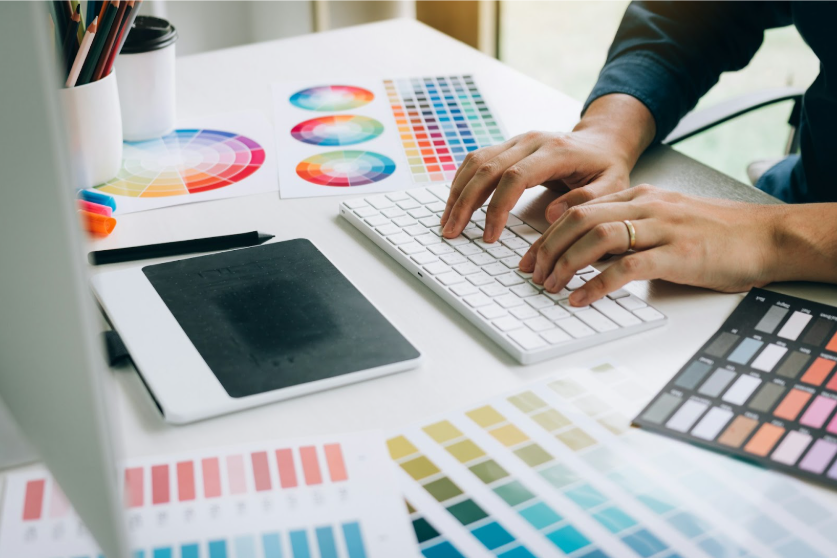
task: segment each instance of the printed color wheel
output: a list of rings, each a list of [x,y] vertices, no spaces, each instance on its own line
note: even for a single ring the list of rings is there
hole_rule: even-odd
[[[379,121],[365,116],[343,115],[335,115],[316,118],[297,124],[291,131],[292,136],[298,140],[310,144],[322,146],[337,146],[357,144],[375,138],[383,132],[383,126]]]
[[[319,86],[306,89],[293,94],[290,98],[290,102],[297,107],[308,110],[326,112],[346,110],[356,108],[367,104],[375,98],[372,92],[358,87],[342,85],[333,85],[329,86]]]
[[[244,179],[258,170],[265,160],[264,149],[256,142],[244,136],[229,132],[212,130],[183,129],[175,131],[163,138],[140,142],[125,142],[123,148],[123,166],[115,179],[94,188],[109,194],[132,197],[159,197],[192,194],[208,191],[228,186]]]
[[[367,185],[384,179],[390,176],[395,170],[395,163],[388,157],[368,151],[335,151],[312,156],[299,163],[296,169],[297,174],[306,181],[325,186],[346,187]]]

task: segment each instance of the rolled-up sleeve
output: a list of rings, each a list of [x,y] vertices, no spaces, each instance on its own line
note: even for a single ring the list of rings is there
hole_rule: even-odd
[[[659,142],[671,132],[679,121],[718,80],[723,72],[741,69],[747,65],[761,45],[765,29],[791,23],[790,9],[786,2],[737,2],[637,1],[631,3],[625,13],[597,82],[585,103],[582,114],[593,101],[606,94],[621,93],[631,95],[643,103],[653,115],[656,125],[655,142]]]

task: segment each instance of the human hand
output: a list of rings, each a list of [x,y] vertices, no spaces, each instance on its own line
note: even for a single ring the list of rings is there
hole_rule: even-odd
[[[600,135],[584,131],[565,134],[541,132],[530,132],[513,138],[499,145],[488,147],[469,153],[455,175],[446,208],[441,220],[444,236],[452,239],[466,228],[473,213],[495,192],[486,211],[486,223],[482,239],[487,242],[495,242],[502,232],[511,210],[526,189],[540,184],[566,192],[547,207],[546,216],[551,223],[569,208],[606,194],[623,190],[629,186],[629,173],[633,163]]]
[[[532,280],[554,294],[566,286],[576,271],[595,262],[607,254],[622,254],[629,250],[629,232],[624,220],[630,220],[635,230],[635,251],[612,263],[607,269],[573,292],[569,299],[573,306],[582,306],[591,303],[635,280],[663,279],[676,283],[705,287],[725,292],[738,292],[770,283],[777,270],[777,232],[783,206],[760,205],[689,196],[643,185],[599,198],[568,210],[532,245],[519,264],[520,270],[533,273]]]

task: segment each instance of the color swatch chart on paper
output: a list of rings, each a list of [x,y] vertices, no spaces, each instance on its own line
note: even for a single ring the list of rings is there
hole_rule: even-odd
[[[126,519],[135,558],[363,558],[416,555],[415,540],[383,443],[378,437],[348,436],[336,440],[262,444],[189,455],[138,460],[123,468],[123,482]],[[92,558],[98,555],[96,545],[56,484],[46,472],[21,474],[8,479],[0,534],[0,556]]]
[[[95,189],[113,195],[132,197],[158,197],[188,195],[225,187],[240,181],[257,171],[265,161],[265,151],[259,143],[245,136],[232,132],[217,130],[179,129],[161,138],[139,142],[124,142],[123,147],[123,163],[117,177]]]
[[[837,414],[837,377],[833,373],[837,364],[837,308],[754,288],[745,298],[716,334],[690,360],[637,418],[635,423],[659,432],[751,460],[769,467],[837,487]]]
[[[414,182],[418,183],[451,181],[458,167],[469,152],[504,141],[505,137],[495,117],[486,103],[471,75],[383,80],[386,92]]]
[[[720,470],[717,480],[708,473],[716,467],[691,458],[690,452],[706,453],[688,446],[685,452],[671,451],[664,439],[630,429],[627,415],[613,402],[626,392],[618,386],[599,383],[589,388],[574,381],[561,379],[541,384],[457,413],[452,413],[399,432],[388,440],[390,453],[402,470],[402,485],[412,506],[445,540],[419,537],[423,554],[428,558],[464,556],[630,556],[653,557],[686,556],[824,556],[837,548],[811,524],[794,516],[778,504],[749,508],[747,499],[773,497],[773,493],[754,493],[751,484],[765,480],[758,475],[745,482]],[[737,511],[747,523],[741,526],[720,515],[713,502],[703,497],[705,493],[717,498],[719,490],[724,496],[726,509]],[[782,498],[793,500],[798,492],[793,480],[763,470],[781,483]],[[835,527],[834,517],[826,512],[817,528]],[[674,461],[673,456],[682,458],[686,465],[672,471],[665,467]],[[814,510],[823,511],[814,499],[799,497],[800,503],[810,504]],[[738,498],[737,506],[729,506],[728,498]],[[705,490],[704,484],[716,485],[716,490]],[[699,482],[703,492],[692,491]],[[417,534],[423,530],[413,519]],[[781,524],[774,532],[768,527]]]

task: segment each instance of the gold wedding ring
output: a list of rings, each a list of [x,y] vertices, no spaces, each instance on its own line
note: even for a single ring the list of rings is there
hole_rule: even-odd
[[[625,220],[622,222],[626,225],[629,237],[629,246],[628,250],[632,250],[634,248],[636,241],[636,232],[634,226],[631,221]]]

